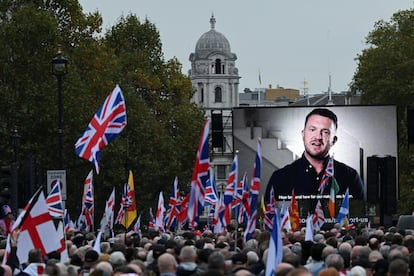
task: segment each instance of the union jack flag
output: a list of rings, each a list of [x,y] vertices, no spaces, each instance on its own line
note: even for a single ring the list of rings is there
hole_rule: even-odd
[[[273,218],[275,214],[275,209],[276,201],[274,195],[274,191],[273,186],[270,191],[269,199],[270,199],[268,204],[266,206],[266,211],[264,217],[264,223],[267,230],[272,230],[273,228]]]
[[[225,210],[223,198],[223,194],[220,194],[219,200],[215,205],[215,210],[213,222],[213,232],[216,233],[222,233],[225,229],[227,225],[226,223],[225,214]]]
[[[78,156],[91,162],[95,165],[96,173],[99,174],[99,161],[101,156],[101,152],[107,144],[108,144],[121,133],[127,123],[126,110],[125,101],[120,87],[117,84],[113,91],[109,95],[92,119],[82,136],[77,141],[75,144],[75,151]]]
[[[209,178],[210,159],[209,158],[209,128],[210,122],[208,118],[205,122],[196,156],[195,164],[192,177],[190,195],[188,207],[188,211],[189,225],[191,229],[195,229],[194,228],[199,216],[203,210],[205,197],[205,189],[206,183]]]
[[[250,192],[250,212],[244,237],[244,240],[247,241],[251,239],[254,232],[256,228],[257,210],[258,198],[260,189],[262,157],[261,152],[261,138],[259,137],[258,139],[256,156],[254,166],[252,177],[252,181]]]
[[[140,229],[141,219],[141,215],[139,215],[136,222],[129,232],[127,233],[130,235],[135,234],[139,234],[141,233]]]
[[[150,228],[154,229],[155,227],[155,220],[153,214],[151,206],[149,209],[149,228]]]
[[[120,207],[116,220],[115,224],[121,224],[124,218],[126,210],[131,207],[133,202],[132,195],[129,184],[125,182],[124,186],[123,193],[121,198]]]
[[[329,179],[333,177],[334,175],[334,163],[333,158],[329,158],[328,163],[326,167],[320,183],[318,190],[320,193],[321,194],[323,193],[325,188],[327,187],[329,183]]]
[[[312,220],[313,228],[316,230],[320,230],[321,226],[325,223],[325,219],[323,209],[320,201],[319,199],[315,208],[314,214]]]
[[[217,196],[216,181],[214,173],[211,170],[210,172],[210,177],[208,181],[206,182],[205,193],[205,199],[204,206],[210,206],[214,205],[217,201]]]
[[[165,223],[166,229],[176,228],[177,226],[177,222],[180,211],[180,194],[178,186],[178,177],[175,177],[175,179],[173,185],[173,189],[172,189],[168,207],[165,217]]]
[[[67,232],[71,229],[69,228],[74,228],[74,224],[71,220],[69,214],[69,213],[66,208],[64,212],[64,228],[65,232]]]
[[[64,215],[64,211],[62,201],[61,188],[60,190],[61,184],[62,183],[58,180],[53,186],[48,195],[46,199],[46,203],[48,207],[49,212],[52,217],[61,217]]]
[[[238,179],[238,159],[237,154],[235,154],[231,167],[231,169],[227,182],[226,188],[224,194],[224,204],[226,205],[230,205],[234,199],[235,197],[235,193],[237,185]]]
[[[249,191],[247,175],[247,173],[246,172],[243,176],[242,180],[239,182],[239,186],[241,186],[241,190],[240,203],[237,209],[237,205],[235,208],[239,211],[236,212],[239,224],[241,224],[246,221],[247,221],[247,214],[250,214]]]
[[[78,221],[78,225],[79,229],[84,230],[88,233],[90,231],[93,224],[94,218],[94,197],[93,180],[92,182],[93,176],[93,171],[91,170],[86,178],[84,182],[84,187],[82,201],[82,209],[81,213],[80,218]]]
[[[181,227],[185,227],[184,226],[187,221],[188,217],[188,206],[189,202],[190,194],[187,194],[182,200],[180,203],[180,211],[178,219],[178,223],[180,223]]]

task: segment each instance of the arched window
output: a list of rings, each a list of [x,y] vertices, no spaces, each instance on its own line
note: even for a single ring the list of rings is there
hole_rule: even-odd
[[[221,60],[220,59],[216,59],[215,64],[215,74],[221,74],[223,73],[222,70]]]
[[[222,102],[222,91],[221,87],[216,87],[215,90],[215,102]]]

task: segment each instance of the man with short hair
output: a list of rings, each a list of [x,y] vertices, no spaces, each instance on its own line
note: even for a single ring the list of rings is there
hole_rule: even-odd
[[[174,256],[172,254],[168,253],[162,253],[158,258],[158,265],[159,275],[162,276],[176,276],[177,268],[177,263]]]
[[[189,276],[193,274],[197,271],[197,266],[196,262],[197,254],[195,248],[192,246],[185,246],[181,249],[179,257],[180,263],[177,269],[177,276]]]

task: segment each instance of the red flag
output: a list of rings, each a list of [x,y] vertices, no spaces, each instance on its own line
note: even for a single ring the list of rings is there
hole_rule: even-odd
[[[184,224],[188,218],[187,216],[188,214],[188,205],[190,196],[188,193],[188,195],[184,197],[180,204],[180,213],[178,218],[178,222],[182,224]]]
[[[118,136],[127,124],[125,101],[120,87],[117,85],[114,89],[108,96],[103,104],[94,116],[83,134],[78,140],[75,145],[75,151],[79,157],[83,158],[91,162],[95,165],[96,173],[99,174],[99,162],[101,154],[101,150],[115,138]]]
[[[300,228],[300,222],[298,205],[296,200],[296,196],[295,195],[294,190],[292,190],[292,194],[291,203],[289,209],[289,214],[290,218],[291,228],[293,232],[298,231]]]

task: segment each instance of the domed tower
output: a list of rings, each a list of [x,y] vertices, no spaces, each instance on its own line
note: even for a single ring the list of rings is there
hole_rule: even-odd
[[[238,87],[240,78],[235,63],[237,56],[231,52],[230,44],[226,37],[215,29],[216,21],[213,14],[210,19],[211,29],[200,37],[196,43],[195,52],[190,54],[191,68],[189,71],[189,77],[195,92],[193,100],[196,104],[208,111],[206,114],[211,117],[211,129],[212,153],[210,157],[212,167],[216,177],[216,182],[218,190],[223,190],[226,184],[226,180],[230,171],[234,153],[233,145],[232,122],[232,108],[238,106]]]
[[[230,108],[238,106],[238,91],[239,79],[238,70],[235,66],[235,62],[237,58],[236,54],[231,52],[230,44],[226,37],[215,29],[215,19],[213,14],[210,19],[211,29],[200,37],[196,44],[195,52],[190,54],[191,67],[189,74],[192,84],[196,91],[193,97],[194,102],[204,108]]]

